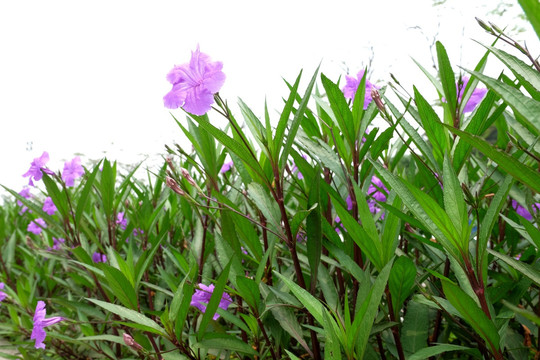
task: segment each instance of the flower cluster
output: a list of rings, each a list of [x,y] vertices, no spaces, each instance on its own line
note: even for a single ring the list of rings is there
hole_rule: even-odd
[[[166,108],[173,109],[180,107],[192,114],[201,116],[207,113],[210,109],[214,101],[213,97],[221,88],[225,80],[225,75],[222,71],[223,64],[220,61],[212,62],[209,56],[200,52],[198,45],[197,48],[192,54],[190,62],[182,65],[176,66],[170,71],[166,78],[173,86],[171,91],[164,96],[164,104]]]
[[[52,197],[47,197],[44,202],[42,210],[45,212],[49,215],[54,215],[54,214],[57,210],[57,209],[51,198]]]
[[[532,221],[533,217],[533,215],[524,207],[518,204],[516,200],[512,200],[512,207],[516,212],[516,213],[524,218],[529,221]],[[536,212],[540,211],[540,203],[536,203],[532,205],[533,212]]]
[[[53,247],[48,247],[47,251],[59,250],[61,246],[61,245],[65,243],[65,239],[61,238],[57,238],[53,237]]]
[[[125,230],[127,226],[127,219],[125,216],[124,212],[118,212],[117,215],[116,224],[123,230]]]
[[[207,305],[211,297],[214,290],[214,285],[212,284],[208,286],[201,283],[196,290],[192,297],[190,305],[195,307],[204,313]],[[219,306],[221,309],[227,310],[229,306],[232,302],[230,295],[224,292],[220,301]],[[216,320],[221,316],[216,312],[213,317],[213,320]]]
[[[42,218],[37,218],[29,223],[28,228],[27,226],[27,231],[37,235],[41,234],[43,228],[47,228],[47,224],[45,222]]]
[[[1,302],[7,297],[7,294],[5,292],[1,291],[2,290],[4,289],[5,284],[2,282],[0,282],[0,303]]]
[[[94,263],[98,263],[103,262],[103,263],[107,262],[107,258],[105,254],[102,254],[98,252],[94,252],[92,256],[92,259]]]
[[[471,95],[464,108],[463,112],[466,113],[472,112],[485,96],[487,92],[487,88],[476,88]],[[458,100],[461,105],[461,103],[463,98],[464,92],[470,78],[465,76],[461,78],[462,82],[461,87],[458,81],[456,85],[457,91],[459,94]]]

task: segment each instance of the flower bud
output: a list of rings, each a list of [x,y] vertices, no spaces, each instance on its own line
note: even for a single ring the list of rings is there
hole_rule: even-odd
[[[490,33],[494,32],[493,31],[490,26],[477,17],[475,17],[476,20],[481,27],[485,30]]]
[[[123,337],[124,343],[131,348],[137,351],[138,352],[144,348],[134,340],[129,334],[125,333],[124,332]]]
[[[172,190],[176,193],[184,197],[185,193],[176,182],[174,179],[168,176],[166,176],[166,185]]]
[[[198,187],[197,183],[194,180],[189,173],[185,168],[181,168],[181,173],[184,178],[193,186]]]
[[[385,114],[386,114],[386,110],[379,93],[376,89],[372,89],[371,91],[371,95],[373,100],[377,106],[380,111]]]

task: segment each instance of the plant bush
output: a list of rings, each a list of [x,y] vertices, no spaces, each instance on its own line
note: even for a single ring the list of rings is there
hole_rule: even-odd
[[[240,100],[242,126],[218,92],[225,79],[221,65],[196,49],[189,63],[174,68],[167,77],[174,87],[165,97],[166,107],[186,109],[186,118],[175,121],[194,147],[190,152],[178,145],[170,147],[163,166],[144,181],[134,176],[136,169],[120,174],[116,163],[104,159],[91,168],[83,168],[78,157],[67,163],[61,173],[47,168],[48,153],[34,160],[28,174],[30,185],[44,183],[42,188],[27,187],[0,206],[0,334],[9,339],[21,355],[4,354],[6,358],[203,359],[207,358],[278,359],[360,359],[539,358],[540,218],[540,67],[530,53],[494,26],[480,23],[486,30],[528,55],[531,65],[491,44],[476,67],[457,76],[443,45],[437,42],[438,74],[422,69],[432,82],[441,100],[431,104],[416,87],[411,95],[395,81],[388,87],[370,83],[365,69],[341,85],[316,71],[300,94],[301,74],[288,85],[290,92],[277,119],[265,108],[261,117]],[[496,79],[482,73],[490,53],[508,68]],[[228,121],[226,128],[216,128],[207,112],[211,107]],[[385,95],[393,91],[396,104]],[[374,127],[374,119],[387,127]]]

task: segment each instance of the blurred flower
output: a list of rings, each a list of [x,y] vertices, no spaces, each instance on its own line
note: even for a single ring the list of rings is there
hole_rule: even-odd
[[[512,206],[518,215],[523,216],[526,220],[530,221],[533,219],[533,215],[525,208],[522,206],[518,204],[516,200],[512,200]],[[536,203],[532,205],[533,210],[536,214],[540,209],[540,203]]]
[[[335,226],[335,230],[337,234],[340,234],[342,229],[346,231],[346,230],[342,224],[339,216],[336,216],[334,220]]]
[[[45,318],[46,312],[45,303],[42,301],[38,301],[33,319],[33,329],[31,335],[31,339],[35,340],[35,348],[38,349],[38,348],[45,349],[45,345],[43,342],[46,336],[45,327],[53,325],[65,319],[61,317],[52,317],[48,319]]]
[[[30,168],[26,173],[21,176],[25,177],[29,177],[29,185],[34,186],[33,180],[40,181],[43,175],[42,171],[48,172],[46,173],[51,174],[53,173],[44,167],[49,160],[49,154],[44,151],[40,158],[34,158],[31,164]]]
[[[517,254],[514,258],[514,259],[519,261],[522,255],[520,252],[519,254]]]
[[[357,75],[357,78],[352,77],[347,75],[346,78],[346,84],[344,88],[343,87],[343,92],[345,97],[354,101],[354,98],[363,76],[364,76],[364,70],[360,70]],[[372,100],[371,90],[379,88],[374,85],[368,80],[366,79],[365,87],[366,85],[363,108],[365,111]]]
[[[106,255],[102,254],[98,252],[94,252],[92,256],[92,259],[94,263],[98,263],[103,262],[103,263],[107,262],[107,258]]]
[[[26,187],[22,189],[18,194],[22,196],[23,198],[28,199],[32,198],[32,194],[30,192],[30,188]],[[20,207],[21,205],[21,210],[20,214],[24,214],[27,210],[28,212],[28,207],[24,205],[22,201],[18,200],[17,199],[17,203]]]
[[[233,161],[229,161],[229,162],[224,163],[219,172],[223,174],[231,170],[233,166]]]
[[[192,54],[190,62],[182,65],[176,66],[171,70],[167,76],[167,80],[173,85],[172,90],[164,96],[164,103],[166,108],[173,109],[181,107],[188,112],[197,115],[204,115],[209,111],[214,101],[213,95],[220,90],[225,80],[225,75],[222,71],[223,64],[218,61],[214,62],[210,61],[210,57],[199,50],[199,45]]]
[[[476,107],[484,98],[487,92],[487,88],[476,88],[473,92],[464,108],[463,112],[465,113],[472,112]],[[459,87],[459,83],[455,85],[459,94],[459,102],[461,104],[464,93],[466,87],[470,77],[463,76],[462,79],[462,86],[460,91]]]
[[[47,197],[44,202],[42,210],[45,212],[49,215],[54,215],[54,214],[57,210],[57,209],[51,198],[52,197]]]
[[[350,195],[346,198],[347,210],[352,210],[353,205],[352,200]]]
[[[118,215],[117,216],[116,223],[122,230],[125,230],[127,226],[127,220],[124,215],[124,212],[120,212],[116,214]]]
[[[196,289],[192,297],[190,305],[195,307],[204,313],[207,305],[211,297],[214,290],[214,284],[207,286],[201,283],[199,285],[199,289]],[[224,292],[220,301],[219,306],[221,309],[227,310],[229,306],[232,302],[230,295]],[[216,320],[221,316],[216,312],[213,317],[213,320]]]
[[[388,192],[388,190],[379,178],[375,176],[372,176],[371,183],[367,191],[367,195],[372,197],[372,199],[368,200],[368,205],[371,213],[375,215],[382,210],[377,206],[377,201],[382,202],[386,201],[386,195]],[[382,214],[380,219],[384,219],[384,214]]]
[[[7,294],[2,291],[0,291],[0,302],[2,302],[7,296]],[[4,284],[3,282],[0,282],[0,290],[3,290],[5,285]]]
[[[81,159],[77,156],[70,161],[72,162],[65,162],[64,167],[62,174],[62,180],[66,183],[66,187],[70,187],[74,186],[74,180],[80,177],[84,174],[84,170],[81,164]]]
[[[58,238],[53,237],[53,247],[48,247],[47,251],[58,250],[59,250],[61,245],[65,243],[65,239],[61,238],[56,239]]]
[[[142,236],[144,233],[144,231],[143,230],[139,228],[135,228],[133,231],[133,236],[140,236],[138,235]]]
[[[38,218],[29,223],[29,224],[26,230],[37,235],[39,235],[42,231],[42,229],[47,227],[46,223],[45,222],[42,218]]]

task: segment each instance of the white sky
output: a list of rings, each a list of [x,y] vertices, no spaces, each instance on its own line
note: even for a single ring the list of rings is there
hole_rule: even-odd
[[[143,1],[108,0],[86,1],[0,1],[0,183],[19,191],[28,181],[20,176],[28,170],[31,160],[47,150],[50,155],[49,169],[62,170],[63,162],[80,153],[84,163],[104,156],[122,163],[136,163],[149,155],[154,159],[164,152],[164,145],[182,141],[183,137],[161,99],[171,88],[164,75],[175,65],[188,62],[192,51],[199,43],[202,52],[223,63],[227,79],[220,93],[233,105],[239,96],[258,114],[262,114],[265,96],[271,109],[281,108],[281,97],[288,95],[282,77],[292,82],[300,70],[304,69],[304,87],[322,59],[321,71],[335,81],[348,70],[353,74],[368,64],[373,49],[374,55],[371,80],[383,86],[392,71],[410,90],[414,82],[423,93],[431,91],[430,85],[408,56],[413,56],[427,68],[432,66],[430,45],[435,37],[445,45],[456,70],[459,64],[472,68],[484,52],[471,38],[487,43],[493,40],[475,23],[474,16],[494,21],[501,27],[518,24],[528,31],[515,37],[521,39],[527,36],[529,48],[538,55],[538,42],[528,24],[516,18],[521,10],[517,4],[505,7],[506,13],[501,17],[489,13],[498,2],[490,0],[449,0],[446,4],[434,7],[431,0],[355,1],[282,0],[266,1],[173,1],[169,0]],[[174,110],[174,114],[183,119],[182,110]],[[219,115],[213,112],[210,119],[219,119]]]

